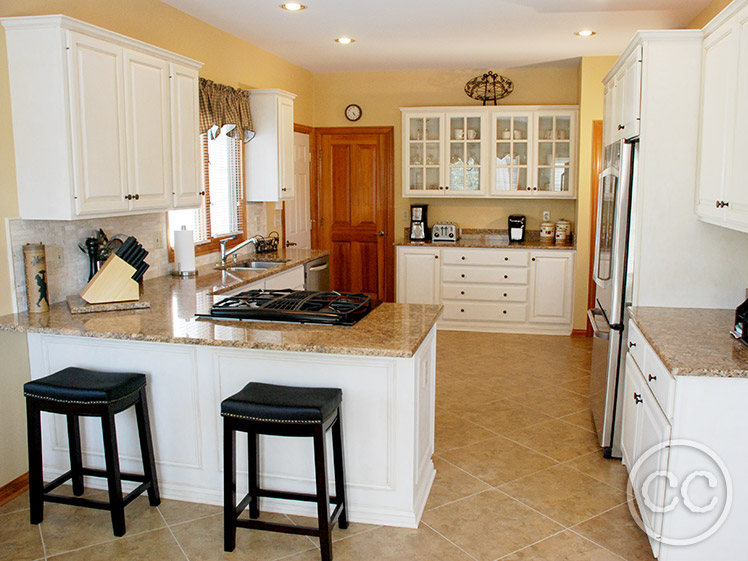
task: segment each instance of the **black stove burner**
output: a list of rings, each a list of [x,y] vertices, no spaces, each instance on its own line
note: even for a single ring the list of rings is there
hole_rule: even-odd
[[[251,290],[223,299],[212,306],[210,314],[198,314],[198,316],[220,319],[238,319],[348,325],[352,325],[371,311],[372,305],[370,296],[358,293],[321,292],[303,291],[288,289],[278,290]]]

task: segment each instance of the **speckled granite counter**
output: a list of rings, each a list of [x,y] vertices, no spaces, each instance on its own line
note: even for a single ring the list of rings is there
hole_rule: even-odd
[[[440,306],[414,305],[383,303],[354,326],[319,326],[262,322],[221,321],[195,318],[195,313],[206,313],[214,301],[214,296],[292,268],[327,253],[313,250],[287,250],[273,254],[262,254],[262,260],[289,260],[283,264],[270,270],[232,271],[216,271],[212,267],[200,268],[197,278],[181,279],[169,276],[146,280],[143,286],[143,298],[152,303],[149,309],[113,311],[82,314],[71,314],[66,302],[54,303],[46,314],[30,314],[26,312],[0,317],[0,330],[113,339],[321,353],[397,357],[412,357],[436,322],[441,310]]]
[[[548,243],[540,240],[539,231],[527,230],[524,242],[510,242],[507,230],[463,230],[462,236],[455,242],[438,242],[434,243],[430,241],[416,242],[411,241],[407,238],[395,245],[447,247],[484,248],[536,249],[549,249],[572,250],[576,249],[574,243]]]
[[[730,335],[734,319],[735,310],[644,307],[632,307],[630,310],[632,318],[642,333],[664,364],[673,375],[683,376],[748,377],[748,348]]]

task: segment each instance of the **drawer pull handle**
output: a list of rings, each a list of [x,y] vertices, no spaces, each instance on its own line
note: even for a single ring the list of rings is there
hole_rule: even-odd
[[[502,312],[503,314],[507,314],[507,310],[503,310]]]
[[[651,382],[657,379],[657,377],[650,374],[648,376],[648,381]]]
[[[463,313],[464,313],[465,310],[464,309],[460,309],[460,312]]]
[[[537,259],[534,257],[530,259],[532,260],[530,261],[534,261],[533,262]]]
[[[437,255],[434,256],[435,259],[439,259],[439,256]]]
[[[462,261],[466,260],[466,257],[465,256],[461,256],[461,260],[464,260]]]
[[[463,291],[461,291],[460,294],[463,295],[466,293]]]
[[[503,293],[503,296],[506,297],[509,295],[507,293]]]
[[[639,404],[643,402],[643,400],[641,396],[641,394],[636,394],[638,393],[634,392],[634,398],[635,404]]]
[[[504,261],[508,261],[510,259],[508,257],[504,257]]]
[[[507,279],[508,277],[508,275],[504,275],[504,279]]]
[[[465,278],[465,274],[461,274],[461,278]]]
[[[630,349],[637,346],[635,342],[629,341],[628,345],[629,349]]]

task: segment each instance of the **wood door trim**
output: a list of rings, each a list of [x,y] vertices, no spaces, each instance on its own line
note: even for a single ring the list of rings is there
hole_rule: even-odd
[[[312,135],[314,132],[314,128],[309,126],[296,123],[294,123],[294,132],[295,132]]]
[[[595,285],[593,277],[594,269],[596,228],[597,224],[597,212],[599,192],[599,176],[602,171],[602,148],[603,124],[602,120],[594,120],[592,124],[593,128],[592,133],[592,152],[591,175],[591,208],[590,212],[591,220],[591,240],[590,244],[587,297],[587,308],[591,309],[595,308]],[[593,335],[593,330],[588,318],[586,324],[586,333],[588,337]]]
[[[395,302],[395,289],[394,266],[395,258],[394,233],[394,127],[324,127],[314,128],[310,138],[310,150],[312,154],[312,170],[310,190],[310,214],[313,220],[312,237],[312,247],[319,247],[318,233],[319,205],[319,186],[321,182],[321,154],[317,148],[321,143],[321,137],[325,135],[368,134],[378,134],[383,135],[383,151],[386,155],[384,166],[384,177],[385,187],[384,192],[385,204],[384,269],[385,300],[389,302]]]

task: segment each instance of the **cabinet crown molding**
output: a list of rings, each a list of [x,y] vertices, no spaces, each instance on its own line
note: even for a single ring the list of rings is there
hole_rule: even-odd
[[[55,15],[27,16],[0,18],[0,22],[6,30],[29,29],[59,29],[73,31],[93,37],[99,38],[115,44],[155,56],[179,64],[198,69],[202,67],[203,63],[193,59],[118,33],[70,17],[62,14]]]
[[[433,111],[437,112],[456,111],[469,111],[492,112],[498,111],[505,112],[509,112],[513,111],[522,112],[548,110],[578,110],[580,105],[499,105],[495,106],[471,105],[455,105],[449,106],[445,105],[443,106],[403,106],[399,107],[400,112],[411,111]]]

